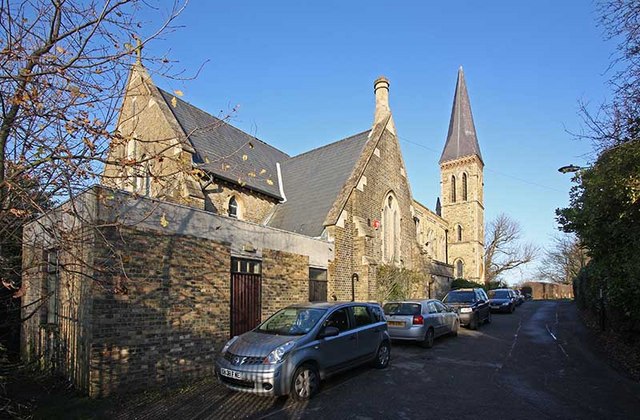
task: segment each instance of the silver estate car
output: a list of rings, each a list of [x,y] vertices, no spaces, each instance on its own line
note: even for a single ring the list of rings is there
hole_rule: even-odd
[[[390,340],[383,312],[378,304],[351,302],[346,303],[330,302],[291,305],[277,312],[253,330],[233,338],[227,342],[216,362],[216,374],[221,382],[233,390],[273,396],[289,394],[296,399],[309,399],[318,391],[321,380],[330,375],[369,361],[375,368],[385,368],[390,360]]]
[[[386,317],[390,338],[397,340],[410,340],[419,342],[424,347],[431,348],[435,338],[446,334],[457,335],[460,323],[459,318],[456,312],[435,299],[426,300],[411,300],[385,303],[383,309]]]

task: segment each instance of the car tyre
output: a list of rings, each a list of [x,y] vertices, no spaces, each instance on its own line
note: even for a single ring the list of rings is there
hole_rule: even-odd
[[[296,400],[302,401],[311,399],[318,391],[320,384],[320,379],[319,374],[316,368],[309,364],[303,364],[297,368],[292,378],[291,391],[291,396]]]
[[[383,369],[387,367],[390,361],[391,355],[391,347],[388,341],[383,341],[380,345],[377,351],[376,356],[373,362],[373,366],[377,369]]]
[[[478,318],[479,318],[478,314],[476,313],[472,318],[469,324],[469,328],[472,330],[477,330],[479,322]]]
[[[486,324],[491,324],[492,320],[492,315],[491,311],[489,311],[487,317],[485,321]]]
[[[434,330],[430,327],[425,334],[424,340],[420,342],[421,346],[425,348],[432,348],[433,346],[435,336],[434,334]]]

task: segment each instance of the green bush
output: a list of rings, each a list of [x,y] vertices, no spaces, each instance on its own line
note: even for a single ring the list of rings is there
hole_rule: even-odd
[[[486,290],[485,284],[481,284],[461,278],[456,278],[458,279],[453,280],[451,284],[451,290],[462,288],[475,288],[480,287]]]

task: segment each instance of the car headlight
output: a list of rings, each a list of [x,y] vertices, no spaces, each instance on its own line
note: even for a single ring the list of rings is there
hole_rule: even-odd
[[[509,302],[505,302],[500,305],[502,306],[508,306],[509,304]]]
[[[263,361],[264,364],[275,364],[283,361],[287,353],[294,347],[295,343],[294,341],[290,341],[286,343],[279,346],[275,349],[269,353],[269,354]]]
[[[474,310],[473,309],[468,307],[464,307],[460,309],[460,313],[470,313]]]
[[[221,351],[222,354],[226,353],[226,352],[231,345],[238,339],[238,336],[235,336],[229,340],[223,347]]]

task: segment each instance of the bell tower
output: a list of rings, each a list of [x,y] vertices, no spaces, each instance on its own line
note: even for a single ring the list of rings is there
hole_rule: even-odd
[[[441,207],[442,217],[449,223],[448,242],[448,262],[454,266],[454,276],[484,284],[484,247],[483,162],[478,142],[462,67],[459,67],[447,139],[440,159],[441,181]]]

